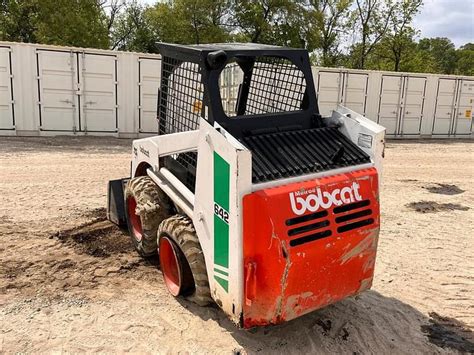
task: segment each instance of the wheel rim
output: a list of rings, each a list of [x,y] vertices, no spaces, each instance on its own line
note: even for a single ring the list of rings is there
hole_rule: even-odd
[[[182,278],[182,274],[180,265],[179,260],[176,249],[173,243],[168,237],[164,236],[160,238],[159,245],[159,253],[160,265],[166,285],[170,293],[174,296],[178,296],[181,292]]]
[[[127,206],[128,218],[130,223],[133,236],[139,241],[141,241],[143,232],[140,216],[136,214],[135,210],[137,205],[136,201],[134,197],[128,197],[127,202]]]

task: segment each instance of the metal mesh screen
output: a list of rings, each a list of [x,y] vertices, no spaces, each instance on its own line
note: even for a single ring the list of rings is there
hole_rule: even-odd
[[[306,87],[306,82],[302,71],[288,59],[275,57],[257,57],[256,61],[253,67],[245,115],[273,113],[293,111],[300,110],[302,103]]]
[[[203,88],[198,64],[189,62],[183,62],[177,59],[163,56],[162,69],[161,96],[158,110],[159,112],[159,134],[167,134],[195,130],[199,128],[199,120],[201,116],[203,97]],[[171,156],[182,169],[173,164],[176,175],[179,176],[181,181],[192,191],[194,191],[195,179],[195,173],[197,162],[197,152],[189,152]]]
[[[306,83],[303,72],[288,59],[283,58],[264,56],[266,57],[257,57],[252,70],[248,96],[246,106],[245,115],[263,114],[294,111],[301,109],[303,99],[306,88]],[[236,116],[236,103],[239,85],[243,83],[243,72],[236,62],[227,64],[222,72],[220,78],[220,88],[223,108],[225,113],[230,117]]]
[[[203,92],[203,88],[198,64],[189,62],[183,62],[173,58],[167,57],[163,57],[162,72],[161,95],[159,110],[159,134],[165,134],[174,133],[198,129],[202,106]]]

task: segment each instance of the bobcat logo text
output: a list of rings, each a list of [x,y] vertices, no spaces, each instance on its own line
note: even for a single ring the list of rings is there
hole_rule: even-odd
[[[304,191],[298,191],[290,193],[289,195],[292,211],[297,215],[301,215],[308,211],[315,212],[321,208],[327,209],[334,205],[339,206],[343,204],[351,203],[362,200],[359,190],[360,186],[357,182],[353,182],[352,185],[344,187],[341,189],[338,188],[331,191],[322,191],[319,187]]]

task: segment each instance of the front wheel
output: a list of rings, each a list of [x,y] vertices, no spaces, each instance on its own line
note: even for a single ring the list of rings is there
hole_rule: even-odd
[[[125,209],[128,228],[130,233],[133,245],[140,255],[146,257],[155,254],[157,249],[157,244],[156,235],[159,224],[169,216],[172,209],[172,205],[167,195],[147,176],[142,176],[131,179],[127,184],[124,192],[125,200]]]

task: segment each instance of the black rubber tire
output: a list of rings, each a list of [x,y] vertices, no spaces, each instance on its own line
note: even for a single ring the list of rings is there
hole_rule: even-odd
[[[127,215],[127,223],[129,231],[134,247],[141,256],[146,257],[153,255],[157,253],[157,242],[156,235],[158,227],[162,221],[170,216],[173,210],[172,203],[168,196],[147,176],[141,176],[129,180],[124,191],[125,205],[125,211]],[[133,197],[136,202],[135,214],[139,215],[143,231],[141,240],[135,236],[132,228],[128,214],[128,197]]]
[[[195,230],[192,222],[188,217],[181,215],[175,215],[164,220],[159,226],[157,234],[158,239],[163,236],[167,236],[173,240],[182,252],[188,264],[184,268],[191,271],[194,284],[194,288],[191,288],[191,293],[180,295],[185,298],[201,306],[205,306],[213,302],[211,297],[208,278],[204,256]]]

